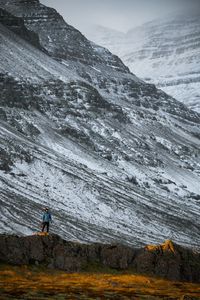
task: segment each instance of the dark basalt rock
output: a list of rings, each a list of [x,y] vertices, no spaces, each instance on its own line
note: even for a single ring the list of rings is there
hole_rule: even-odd
[[[1,23],[9,29],[39,49],[43,51],[44,51],[43,47],[40,44],[39,38],[37,34],[36,33],[32,31],[27,29],[25,26],[23,19],[19,17],[16,17],[10,13],[5,10],[1,8],[0,9],[0,23]]]
[[[193,282],[200,282],[200,254],[190,249],[186,249],[169,241],[157,246],[148,246],[142,249],[136,249],[118,244],[114,245],[109,245],[97,243],[93,244],[81,244],[77,242],[72,242],[61,239],[58,235],[21,237],[17,236],[0,235],[0,261],[6,263],[19,265],[28,264],[46,264],[48,267],[61,269],[70,272],[75,272],[83,270],[90,264],[97,264],[103,267],[107,267],[119,270],[126,270],[130,268],[139,273],[158,276],[172,280],[177,280]]]

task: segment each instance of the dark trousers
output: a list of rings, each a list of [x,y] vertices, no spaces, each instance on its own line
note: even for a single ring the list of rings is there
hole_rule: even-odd
[[[42,232],[44,232],[45,226],[47,228],[47,232],[49,232],[49,222],[43,222],[42,227]]]

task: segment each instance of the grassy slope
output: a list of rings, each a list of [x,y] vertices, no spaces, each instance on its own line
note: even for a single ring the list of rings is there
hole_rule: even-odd
[[[181,299],[195,300],[200,299],[200,286],[198,285],[188,283],[172,282],[156,278],[151,278],[146,276],[136,275],[128,273],[113,273],[112,270],[95,270],[95,267],[90,268],[90,273],[88,270],[84,273],[76,274],[68,274],[64,272],[52,270],[46,270],[36,266],[31,267],[27,266],[19,267],[16,266],[0,265],[0,300],[19,299],[56,299],[60,300],[65,299],[135,299],[147,299],[151,300],[156,299],[166,299],[170,300]]]

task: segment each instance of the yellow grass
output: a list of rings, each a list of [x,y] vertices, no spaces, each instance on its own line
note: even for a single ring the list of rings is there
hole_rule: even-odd
[[[42,270],[36,267],[31,268],[26,266],[21,267],[11,266],[0,266],[0,300],[19,299],[36,299],[56,299],[60,300],[67,299],[116,299],[120,300],[127,299],[147,299],[151,300],[156,299],[181,299],[200,299],[200,285],[195,284],[175,282],[138,275],[130,274],[118,274],[84,273],[69,274],[59,271],[48,271]]]
[[[161,252],[169,251],[173,253],[175,253],[175,249],[172,241],[170,240],[166,240],[163,244],[159,245],[147,245],[145,248],[149,251],[156,251],[154,250],[163,251]]]

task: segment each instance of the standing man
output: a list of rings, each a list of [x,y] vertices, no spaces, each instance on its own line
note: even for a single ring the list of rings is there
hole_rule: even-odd
[[[50,220],[52,223],[52,220],[50,212],[49,212],[48,208],[45,208],[43,216],[42,231],[43,233],[46,226],[46,229],[47,227],[46,231],[49,232],[49,224]]]

